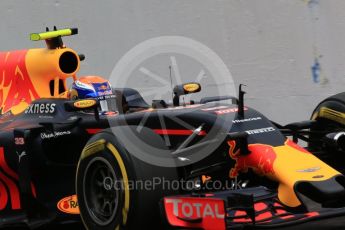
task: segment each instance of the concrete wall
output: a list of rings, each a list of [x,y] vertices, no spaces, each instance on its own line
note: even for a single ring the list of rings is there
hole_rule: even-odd
[[[220,56],[229,68],[236,84],[242,83],[247,84],[247,103],[263,112],[272,119],[283,123],[309,118],[311,111],[320,100],[334,93],[344,91],[345,42],[345,0],[312,0],[308,5],[308,0],[106,0],[93,1],[49,0],[0,0],[0,35],[1,50],[6,50],[41,46],[43,43],[33,43],[28,40],[28,33],[41,31],[47,26],[56,25],[61,28],[66,27],[78,27],[80,31],[78,36],[64,39],[65,43],[86,55],[87,59],[82,66],[81,75],[94,74],[109,76],[116,62],[135,45],[149,38],[166,35],[176,35],[189,37],[208,46]],[[314,57],[319,56],[323,74],[314,82],[311,73]]]

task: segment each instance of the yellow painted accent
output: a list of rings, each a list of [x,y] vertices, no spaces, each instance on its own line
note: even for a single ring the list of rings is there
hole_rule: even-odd
[[[29,104],[24,101],[21,102],[17,105],[12,107],[11,110],[12,114],[15,115],[16,115],[24,111],[29,105]]]
[[[340,112],[335,110],[324,107],[321,107],[318,113],[318,117],[325,118],[335,121],[341,124],[345,125],[345,113]]]
[[[82,100],[79,100],[75,102],[74,101],[74,105],[73,103],[74,107],[82,109],[87,108],[89,108],[93,106],[97,103],[96,100],[90,99],[86,99]]]
[[[281,201],[286,205],[291,207],[295,207],[301,204],[295,193],[294,188],[295,184],[299,181],[323,181],[331,178],[335,176],[340,174],[340,173],[326,164],[310,153],[306,153],[302,151],[287,145],[283,145],[285,146],[274,147],[277,157],[273,165],[275,174],[271,175],[272,178],[280,183],[278,190],[278,196]],[[320,168],[313,172],[300,172],[311,168]],[[320,174],[324,177],[319,178]]]
[[[129,182],[127,172],[123,161],[120,155],[115,147],[110,143],[108,143],[107,146],[108,149],[112,152],[116,159],[118,163],[123,177],[123,181],[125,190],[125,203],[122,211],[123,217],[123,224],[125,225],[127,221],[127,217],[129,209],[130,201]]]
[[[105,142],[106,142],[103,138],[92,143],[87,145],[83,150],[82,154],[81,155],[81,160],[91,155],[100,151],[104,150],[105,146]]]
[[[60,36],[67,36],[72,35],[72,30],[70,29],[61,29],[63,30],[51,31],[40,33],[34,33],[30,34],[30,40],[35,41],[44,40],[54,38]]]
[[[199,90],[200,86],[199,84],[195,83],[190,83],[183,85],[184,90],[190,93],[192,93],[198,90]]]

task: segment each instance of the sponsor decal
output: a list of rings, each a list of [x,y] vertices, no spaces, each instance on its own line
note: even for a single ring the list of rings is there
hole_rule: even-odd
[[[270,132],[272,132],[276,130],[272,127],[265,127],[267,128],[263,128],[250,130],[244,131],[250,135],[257,134],[258,134]]]
[[[71,195],[73,196],[69,196],[62,199],[58,202],[57,207],[60,211],[69,214],[80,214],[78,202],[77,197],[76,195]]]
[[[315,167],[307,168],[305,169],[297,170],[297,172],[307,173],[319,171],[321,168],[322,167],[317,166]]]
[[[19,153],[16,151],[16,152],[18,156],[18,160],[20,164],[22,157],[26,156],[26,154],[27,156],[26,151],[21,151],[23,152]]]
[[[80,100],[73,103],[74,107],[82,109],[85,108],[89,108],[93,106],[97,103],[96,100],[86,99],[84,100]]]
[[[97,92],[98,96],[111,95],[112,94],[112,90],[108,90],[101,92],[99,91]]]
[[[52,133],[41,133],[41,139],[45,139],[56,138],[61,136],[70,135],[71,133],[71,131],[56,131]]]
[[[164,205],[168,221],[172,226],[181,227],[195,228],[202,229],[225,229],[225,214],[224,201],[219,199],[209,198],[179,197],[174,198],[164,198]]]
[[[254,118],[249,118],[243,119],[233,120],[233,123],[242,123],[252,121],[260,120],[263,118],[259,117],[252,117]]]
[[[220,208],[218,204],[211,205],[206,203],[204,206],[199,202],[193,202],[180,199],[166,199],[165,202],[167,204],[172,204],[173,206],[173,214],[178,217],[180,216],[182,217],[189,218],[193,217],[194,218],[199,218],[208,217],[222,219],[224,218],[224,213],[219,212]]]
[[[102,85],[98,87],[98,90],[107,90],[108,89],[107,85]]]
[[[56,104],[54,103],[36,103],[29,105],[29,107],[25,110],[25,114],[54,114],[56,110]]]
[[[191,83],[183,85],[183,89],[188,92],[194,92],[198,90],[199,90],[200,86],[198,84],[194,83]]]
[[[115,97],[117,96],[111,93],[107,95],[101,95],[100,93],[98,98],[97,96],[97,100],[102,100],[113,99],[117,98]]]
[[[225,114],[238,112],[238,108],[237,107],[235,108],[231,108],[219,110],[214,111],[217,115],[221,115]],[[245,107],[244,108],[245,111],[249,109]]]
[[[239,147],[236,150],[236,142],[233,140],[227,142],[230,147],[229,154],[232,159],[236,161],[234,167],[230,170],[229,177],[232,178],[236,178],[239,174],[239,172],[247,172],[250,167],[257,173],[262,175],[269,174],[274,174],[273,164],[277,156],[272,146],[261,144],[252,144],[248,146],[250,154],[246,155],[241,155]]]

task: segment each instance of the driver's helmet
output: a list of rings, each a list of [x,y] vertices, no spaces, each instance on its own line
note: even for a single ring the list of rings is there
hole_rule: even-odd
[[[74,100],[79,99],[84,99],[91,98],[99,100],[101,109],[102,112],[107,111],[114,111],[115,107],[114,108],[115,102],[115,95],[114,95],[109,81],[101,77],[97,76],[84,76],[73,82],[70,90],[69,95],[70,99]]]

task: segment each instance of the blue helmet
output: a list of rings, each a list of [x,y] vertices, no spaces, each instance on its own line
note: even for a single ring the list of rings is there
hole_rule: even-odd
[[[73,99],[98,98],[102,96],[111,95],[112,93],[112,89],[110,83],[106,80],[98,76],[84,76],[86,77],[82,77],[77,80],[73,82],[70,92],[70,98]]]
[[[102,112],[116,111],[115,95],[113,95],[112,89],[109,81],[98,76],[84,76],[73,82],[70,92],[69,97],[74,100],[79,99],[84,99],[91,98],[99,100],[100,104],[100,108]]]

